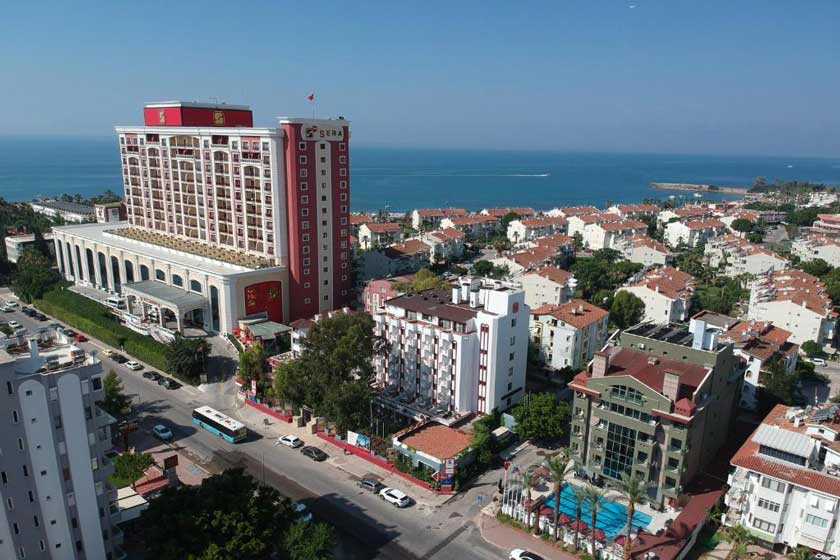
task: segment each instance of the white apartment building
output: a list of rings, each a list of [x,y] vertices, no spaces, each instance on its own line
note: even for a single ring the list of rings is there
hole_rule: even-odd
[[[469,238],[477,239],[480,238],[489,238],[495,234],[501,223],[499,219],[493,216],[475,215],[467,216],[447,216],[440,220],[440,228],[445,229],[450,228],[455,229],[463,233]]]
[[[669,264],[673,261],[674,257],[670,249],[664,244],[644,234],[625,238],[616,249],[622,252],[625,258],[632,262],[639,263],[646,267],[658,265],[659,266],[664,266]]]
[[[412,226],[415,230],[422,231],[441,227],[441,220],[446,217],[462,217],[467,215],[467,211],[462,208],[441,208],[437,209],[414,209],[411,214]]]
[[[385,302],[385,310],[375,314],[375,333],[386,338],[390,344],[390,355],[377,358],[375,362],[377,381],[383,391],[379,399],[380,403],[406,416],[432,418],[448,424],[469,413],[488,413],[494,409],[507,410],[521,399],[525,389],[529,315],[524,292],[517,284],[463,277],[452,290],[431,290],[415,294],[405,294]]]
[[[75,203],[58,200],[38,200],[29,203],[34,212],[39,213],[54,218],[60,218],[69,223],[81,223],[95,221],[96,217],[94,207]]]
[[[556,266],[548,265],[536,269],[516,277],[516,281],[520,283],[525,293],[525,303],[532,309],[547,305],[560,305],[572,298],[576,290],[577,282],[571,273]]]
[[[546,215],[554,217],[555,216],[559,216],[567,218],[567,219],[572,216],[577,216],[581,215],[594,214],[601,212],[596,206],[574,206],[572,207],[565,207],[555,208],[547,212]]]
[[[675,220],[680,221],[697,220],[713,216],[713,210],[705,206],[689,205],[682,207],[662,210],[657,216],[657,224],[661,227]]]
[[[688,314],[694,294],[696,283],[693,276],[670,267],[664,267],[649,270],[641,273],[632,279],[616,292],[627,291],[637,296],[644,302],[645,306],[643,321],[658,324],[666,324],[674,322],[682,322],[688,320]]]
[[[822,259],[834,268],[840,266],[840,241],[825,235],[814,234],[801,237],[792,242],[791,252],[805,262],[818,259]]]
[[[773,323],[777,326],[791,332],[791,341],[801,345],[805,342],[811,340],[826,346],[833,346],[835,337],[837,316],[833,309],[833,305],[824,285],[818,278],[796,269],[787,269],[762,275],[752,283],[751,287],[748,317],[753,320]]]
[[[515,244],[556,233],[565,233],[568,224],[566,219],[562,217],[535,217],[518,219],[510,222],[507,229],[506,236],[511,242]]]
[[[465,246],[464,242],[465,238],[465,234],[452,228],[422,233],[418,239],[432,248],[432,261],[436,263],[448,261],[461,258],[464,253]]]
[[[816,232],[831,235],[840,235],[840,214],[819,214],[817,220],[813,223],[813,227]]]
[[[730,461],[735,470],[728,478],[729,489],[724,502],[729,508],[724,517],[725,526],[745,526],[761,543],[779,552],[785,553],[800,546],[836,557],[840,554],[840,451],[840,406],[825,404],[805,409],[776,405]]]
[[[624,219],[640,219],[655,216],[660,212],[660,208],[654,204],[619,204],[608,207],[608,212],[616,214],[620,216]]]
[[[358,232],[358,239],[359,245],[362,249],[367,250],[378,248],[401,242],[404,237],[400,224],[389,222],[379,222],[381,223],[368,222],[360,226]]]
[[[599,212],[592,214],[573,215],[567,218],[568,221],[567,232],[569,236],[573,236],[578,233],[582,234],[584,241],[588,238],[587,229],[591,228],[598,224],[602,224],[610,222],[617,222],[622,220],[619,215],[606,212]]]
[[[593,224],[584,228],[583,239],[584,246],[588,247],[593,250],[606,249],[618,249],[623,246],[625,241],[636,236],[647,234],[647,225],[643,222],[631,219],[629,220],[612,221]]]
[[[530,322],[531,340],[539,346],[540,357],[547,366],[556,370],[566,367],[577,368],[584,367],[593,357],[595,352],[604,347],[608,334],[608,312],[583,300],[573,299],[559,305],[545,305],[531,309]]]
[[[665,242],[671,247],[677,247],[681,244],[691,247],[695,247],[713,237],[721,235],[725,230],[725,226],[719,219],[706,219],[704,220],[691,220],[684,222],[672,222],[665,226],[664,237]]]
[[[744,236],[745,234],[736,231],[732,229],[732,223],[737,220],[744,219],[755,223],[761,216],[758,211],[739,209],[733,210],[735,211],[728,212],[724,215],[719,217],[720,221],[732,232],[740,236]]]
[[[724,274],[730,277],[735,277],[745,274],[756,276],[789,267],[789,262],[775,253],[736,235],[728,234],[711,239],[705,244],[704,254],[710,266],[716,268],[723,268]]]
[[[112,449],[110,425],[117,421],[100,409],[96,403],[104,398],[102,363],[92,354],[87,354],[61,334],[50,332],[33,337],[12,337],[0,341],[0,386],[2,390],[0,409],[4,418],[0,446],[3,452],[0,460],[0,559],[50,558],[54,560],[99,559],[116,559],[126,557],[121,549],[122,533],[116,526],[120,516],[111,507],[116,500],[116,492],[106,481],[113,472],[113,464],[106,454]]]
[[[495,208],[486,208],[481,210],[479,214],[487,216],[492,216],[501,219],[510,214],[515,214],[521,218],[526,218],[534,216],[536,214],[533,208],[527,207],[497,207]]]
[[[840,194],[833,192],[811,192],[809,195],[809,199],[805,206],[808,207],[826,207],[837,202],[840,198]]]

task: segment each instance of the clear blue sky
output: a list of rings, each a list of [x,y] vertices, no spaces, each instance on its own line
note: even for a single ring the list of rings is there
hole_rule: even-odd
[[[106,0],[82,2],[6,2],[0,17],[0,133],[111,135],[113,125],[140,124],[142,102],[169,99],[216,99],[252,105],[258,125],[272,125],[277,115],[310,115],[306,94],[316,91],[318,116],[343,115],[353,121],[355,145],[468,147],[479,148],[840,156],[840,3],[836,0],[557,0],[542,2],[423,2],[143,1]]]

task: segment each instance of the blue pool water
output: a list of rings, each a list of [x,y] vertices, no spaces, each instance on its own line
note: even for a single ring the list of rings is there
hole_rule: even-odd
[[[600,499],[596,516],[596,528],[602,529],[610,540],[625,527],[627,519],[627,508],[622,504],[604,499]],[[573,496],[573,491],[569,484],[564,484],[560,498],[560,512],[565,514],[574,520],[576,513],[576,503]],[[652,520],[651,516],[637,510],[633,514],[632,525],[637,529],[645,529]],[[589,526],[591,518],[591,505],[585,500],[581,508],[581,519]],[[554,509],[554,495],[544,502],[547,507]]]

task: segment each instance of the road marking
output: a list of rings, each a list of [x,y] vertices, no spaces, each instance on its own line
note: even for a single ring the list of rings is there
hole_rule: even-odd
[[[468,521],[454,531],[448,536],[442,540],[419,559],[422,560],[427,560],[431,558],[439,552],[458,537],[469,528],[472,523]]]

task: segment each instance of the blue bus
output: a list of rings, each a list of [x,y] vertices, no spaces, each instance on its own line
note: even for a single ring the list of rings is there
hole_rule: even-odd
[[[208,406],[202,406],[194,410],[192,415],[194,423],[219,436],[232,443],[239,442],[247,437],[247,429],[242,423],[223,414]]]

